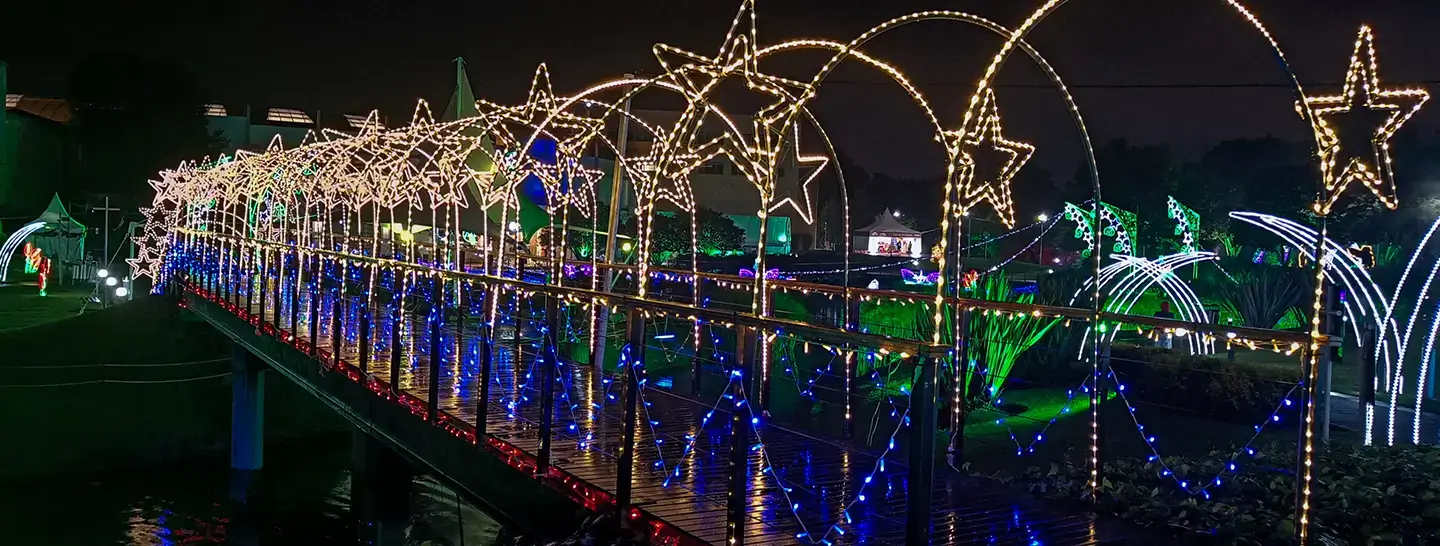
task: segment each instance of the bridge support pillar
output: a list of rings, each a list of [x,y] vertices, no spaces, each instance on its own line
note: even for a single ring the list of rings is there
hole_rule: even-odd
[[[231,463],[232,472],[231,499],[244,505],[250,503],[258,481],[258,475],[263,466],[264,430],[264,363],[237,343],[232,348],[232,402]]]
[[[366,430],[357,428],[352,430],[352,448],[351,511],[359,531],[361,544],[383,546],[404,545],[410,521],[410,499],[412,479],[415,473],[408,461],[369,435]]]

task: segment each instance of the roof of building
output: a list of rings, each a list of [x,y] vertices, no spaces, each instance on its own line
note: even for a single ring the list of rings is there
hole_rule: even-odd
[[[238,108],[230,108],[223,104],[205,104],[204,115],[211,117],[230,117],[249,118],[249,122],[254,125],[271,125],[288,127],[325,128],[342,131],[352,131],[362,129],[368,117],[366,114],[345,113],[335,114],[291,108],[279,107],[253,108],[246,106]]]
[[[16,94],[6,94],[5,107],[7,111],[18,111],[63,124],[68,124],[72,116],[67,102],[61,99],[32,97]]]
[[[887,209],[875,218],[875,222],[868,226],[857,230],[857,232],[899,235],[908,235],[919,236],[920,232],[901,224],[896,218],[891,210]]]

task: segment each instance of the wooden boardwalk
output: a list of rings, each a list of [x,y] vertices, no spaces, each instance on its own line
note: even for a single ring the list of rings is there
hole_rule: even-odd
[[[755,428],[761,440],[749,451],[746,544],[903,544],[907,487],[903,457],[892,455],[883,460],[875,450],[765,423]],[[632,484],[635,505],[710,544],[725,543],[731,403],[698,400],[650,385],[643,392]],[[536,327],[525,323],[518,356],[513,349],[515,328],[506,323],[496,327],[491,378],[481,377],[476,320],[469,320],[463,333],[449,326],[442,337],[442,357],[431,358],[423,303],[405,312],[399,389],[428,402],[431,365],[440,365],[437,407],[458,420],[474,424],[483,402],[488,433],[534,455],[540,451],[540,347]],[[962,475],[938,465],[934,476],[931,544],[1042,544],[1047,546],[1154,543],[1153,537],[1079,511],[1058,508],[989,480]],[[556,371],[552,465],[606,491],[616,491],[616,450],[622,436],[620,380],[602,375],[590,365],[560,361]],[[373,332],[375,350],[363,367],[384,381],[391,377],[390,309],[377,304]],[[359,366],[356,301],[345,304],[343,360]],[[310,329],[304,318],[310,294],[301,294],[300,325],[290,325],[288,303],[282,303],[280,325],[306,340]],[[319,347],[331,349],[331,296],[322,296]],[[489,399],[479,400],[480,381],[490,381]]]

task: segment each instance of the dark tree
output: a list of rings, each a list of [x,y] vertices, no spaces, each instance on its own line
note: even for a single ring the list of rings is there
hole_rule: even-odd
[[[654,218],[651,249],[653,262],[663,263],[682,256],[688,256],[694,247],[703,255],[722,255],[741,251],[745,241],[745,232],[728,217],[711,209],[701,208],[696,216],[693,246],[692,241],[691,219],[689,213],[681,212],[657,214]],[[633,220],[628,220],[621,228],[622,233],[634,233]]]
[[[1132,234],[1138,244],[1137,254],[1168,251],[1174,235],[1165,214],[1167,196],[1172,193],[1178,171],[1169,149],[1163,146],[1136,146],[1123,139],[1116,139],[1095,150],[1101,180],[1102,198],[1105,202],[1136,214],[1138,218],[1138,234]],[[1093,193],[1089,169],[1083,163],[1077,170],[1075,191],[1090,197]]]
[[[147,184],[160,170],[174,167],[184,160],[197,160],[218,153],[220,141],[208,131],[202,110],[207,98],[190,74],[170,65],[142,59],[112,56],[96,56],[77,63],[72,72],[69,101],[73,109],[76,134],[80,149],[80,189],[86,194],[108,194],[147,204],[151,190]]]

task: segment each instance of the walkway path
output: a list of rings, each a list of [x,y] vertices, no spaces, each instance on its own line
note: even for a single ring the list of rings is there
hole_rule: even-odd
[[[883,461],[874,450],[764,423],[758,429],[762,442],[749,451],[750,483],[746,491],[750,520],[745,532],[747,544],[902,544],[907,487],[903,457],[892,454]],[[730,417],[716,400],[698,401],[655,386],[645,389],[633,474],[635,504],[711,544],[724,544]],[[479,381],[490,381],[490,396],[484,402],[489,433],[531,453],[538,453],[540,420],[538,342],[523,338],[518,365],[512,350],[514,327],[498,326],[491,378],[480,377],[477,320],[468,320],[465,331],[448,330],[442,338],[443,359],[431,359],[423,330],[424,316],[406,318],[399,387],[413,396],[428,400],[431,364],[441,362],[438,408],[465,422],[474,423],[479,412]],[[938,465],[933,485],[932,544],[1043,544],[1051,546],[1134,543],[1153,543],[1153,537],[1076,510],[1061,509],[993,481],[962,475]],[[555,393],[553,465],[607,491],[615,491],[616,452],[621,436],[620,383],[599,375],[591,366],[560,362]],[[390,309],[376,308],[375,347],[368,370],[383,381],[390,377]],[[352,300],[348,305],[343,359],[359,366]],[[329,350],[331,317],[321,319],[320,346]],[[310,331],[303,318],[296,333],[306,339]],[[280,317],[289,317],[288,305],[282,307]],[[328,295],[320,309],[331,309]],[[304,295],[301,310],[309,308]]]

